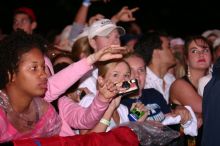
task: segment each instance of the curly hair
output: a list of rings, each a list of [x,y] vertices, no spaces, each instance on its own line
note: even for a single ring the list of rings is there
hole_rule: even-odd
[[[46,41],[39,35],[32,35],[28,34],[23,31],[16,31],[18,32],[14,32],[3,40],[0,45],[0,89],[3,89],[9,81],[10,80],[9,75],[13,75],[12,74],[17,72],[20,61],[21,58],[23,54],[28,52],[29,51],[34,48],[38,48],[42,53],[44,53],[46,49]]]

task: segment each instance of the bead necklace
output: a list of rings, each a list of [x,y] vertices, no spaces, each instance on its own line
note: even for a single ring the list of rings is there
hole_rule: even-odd
[[[0,91],[0,106],[2,106],[6,113],[9,117],[9,119],[11,119],[12,124],[14,121],[17,125],[18,122],[22,127],[30,129],[33,129],[36,123],[39,119],[39,113],[36,102],[33,100],[34,104],[33,102],[34,108],[32,108],[36,111],[34,111],[34,115],[35,115],[33,119],[30,119],[29,115],[24,113],[19,113],[15,111],[14,110],[12,106],[9,101],[9,97],[1,90]],[[33,111],[31,111],[31,110],[27,112],[29,113]]]

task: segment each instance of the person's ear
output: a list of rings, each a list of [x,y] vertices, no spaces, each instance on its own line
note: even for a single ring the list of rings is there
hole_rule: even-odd
[[[8,76],[9,82],[14,82],[16,78],[16,77],[15,73],[10,73],[9,71],[7,72]]]
[[[97,79],[99,87],[103,87],[105,82],[104,83],[104,78],[100,76],[99,75]]]
[[[32,30],[36,29],[37,25],[37,22],[35,20],[33,23],[32,21],[31,28]]]
[[[94,50],[94,52],[97,52],[97,47],[95,39],[93,38],[94,39],[89,39],[89,43],[90,45]]]
[[[152,59],[155,58],[160,58],[160,49],[154,49],[152,55]]]

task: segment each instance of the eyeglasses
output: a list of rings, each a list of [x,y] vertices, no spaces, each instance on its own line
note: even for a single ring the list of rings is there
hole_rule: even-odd
[[[211,51],[210,50],[209,48],[205,48],[201,50],[195,49],[190,49],[191,51],[191,53],[196,54],[207,54]]]

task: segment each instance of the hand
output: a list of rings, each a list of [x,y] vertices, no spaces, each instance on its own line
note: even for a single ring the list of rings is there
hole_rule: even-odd
[[[105,102],[109,102],[118,94],[118,90],[114,83],[110,81],[107,80],[107,81],[103,79],[103,78],[99,76],[97,80],[98,81],[98,85],[99,95],[101,96],[99,96],[101,100]]]
[[[120,96],[115,98],[111,101],[111,102],[109,106],[109,108],[113,109],[113,110],[117,109],[120,104],[120,103],[122,96]]]
[[[119,21],[126,22],[133,21],[137,19],[134,17],[133,16],[133,12],[137,11],[138,10],[140,9],[137,7],[132,9],[128,9],[128,8],[129,7],[126,6],[122,7],[122,8],[117,14],[112,17],[112,21],[116,23]]]
[[[124,47],[122,47],[118,45],[111,45],[111,46],[101,49],[97,52],[93,54],[91,54],[88,58],[87,56],[88,63],[92,64],[96,62],[97,61],[105,61],[113,59],[118,59],[123,57],[123,55],[122,54],[126,52],[126,48]]]
[[[94,23],[94,22],[105,18],[106,17],[100,14],[97,14],[89,18],[89,22],[88,20],[89,26]]]
[[[184,124],[192,118],[190,112],[187,110],[189,109],[187,109],[183,106],[177,106],[173,112],[174,114],[179,115],[181,116],[181,120],[180,123],[183,124]]]
[[[136,121],[142,122],[145,121],[148,115],[149,115],[149,111],[145,106],[144,104],[140,102],[135,102],[137,103],[132,103],[131,109],[129,110],[133,110],[134,108],[141,112],[145,112],[143,113],[145,114]]]
[[[124,47],[122,47],[118,45],[111,45],[111,46],[104,48],[95,53],[94,52],[95,57],[97,60],[98,61],[106,61],[108,60],[121,58],[124,56],[122,55],[125,51],[126,53],[126,48]]]
[[[202,114],[200,113],[201,114],[198,113],[194,113],[196,114],[197,122],[197,127],[200,128],[201,127],[203,123]]]

